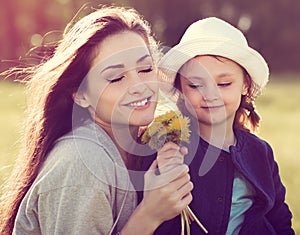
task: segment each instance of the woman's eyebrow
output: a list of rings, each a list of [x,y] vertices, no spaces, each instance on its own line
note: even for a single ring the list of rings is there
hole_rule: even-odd
[[[114,65],[111,65],[104,68],[100,73],[102,73],[107,70],[111,69],[115,69],[124,68],[124,64],[118,64]]]
[[[136,63],[140,63],[146,59],[146,58],[150,57],[150,58],[152,57],[148,54],[145,55],[139,58],[136,62]]]
[[[117,64],[113,65],[110,65],[101,70],[100,74],[101,73],[102,73],[107,70],[112,69],[118,69],[123,68],[126,66],[123,64]],[[148,54],[147,54],[145,55],[144,55],[137,60],[136,63],[140,63],[145,60],[145,59],[149,57],[151,58],[152,57]]]

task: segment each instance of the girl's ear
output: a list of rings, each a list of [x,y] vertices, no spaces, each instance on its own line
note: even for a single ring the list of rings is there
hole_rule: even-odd
[[[247,95],[248,91],[248,85],[244,83],[243,86],[242,91],[242,95]]]
[[[75,93],[73,93],[73,99],[75,103],[83,108],[86,108],[90,106],[90,103],[89,103],[87,98],[85,94],[85,93],[79,91]]]
[[[250,88],[251,77],[247,74],[246,73],[244,80],[242,91],[242,95],[246,95],[248,94],[249,86]]]

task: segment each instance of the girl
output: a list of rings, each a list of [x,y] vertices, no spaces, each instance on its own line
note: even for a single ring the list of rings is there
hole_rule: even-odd
[[[2,196],[0,234],[90,234],[152,234],[159,224],[179,214],[183,208],[190,203],[192,185],[189,179],[187,166],[181,165],[161,176],[155,175],[153,171],[156,166],[154,162],[145,176],[145,185],[148,189],[142,202],[137,206],[137,196],[129,172],[139,168],[137,162],[132,156],[131,147],[135,141],[139,126],[147,125],[152,121],[157,99],[156,75],[154,63],[156,43],[151,35],[148,25],[135,10],[115,7],[104,7],[84,17],[71,27],[66,29],[61,41],[43,63],[37,66],[19,71],[28,75],[29,92],[33,95],[29,101],[28,117],[24,142],[25,146],[11,179],[9,187],[4,189],[5,194]],[[177,153],[177,157],[183,157],[183,153]]]
[[[248,46],[246,38],[239,30],[222,20],[212,17],[195,22],[189,26],[178,45],[171,49],[161,60],[160,67],[165,73],[164,77],[176,87],[179,91],[178,105],[183,113],[190,116],[195,125],[190,146],[199,146],[195,155],[189,154],[184,161],[189,164],[191,179],[194,184],[193,201],[189,206],[206,228],[210,234],[294,234],[291,224],[292,215],[285,201],[285,188],[280,179],[277,164],[274,159],[272,150],[269,144],[251,133],[255,131],[259,124],[259,116],[255,110],[254,101],[266,84],[268,80],[269,71],[266,62],[258,52]],[[180,234],[180,216],[163,224],[155,234]],[[191,234],[203,234],[202,229],[195,223],[191,223]],[[159,167],[164,164],[163,159],[157,158]]]

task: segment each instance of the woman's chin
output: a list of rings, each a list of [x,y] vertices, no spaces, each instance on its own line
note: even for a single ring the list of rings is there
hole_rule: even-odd
[[[154,118],[154,114],[150,114],[152,115],[140,115],[136,117],[132,117],[132,119],[130,121],[131,125],[136,126],[146,126],[150,124],[153,120]]]

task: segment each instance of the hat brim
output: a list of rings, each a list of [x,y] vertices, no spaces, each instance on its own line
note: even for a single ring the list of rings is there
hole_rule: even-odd
[[[169,50],[162,58],[159,62],[158,67],[163,70],[171,72],[171,77],[168,77],[169,82],[174,82],[176,74],[185,63],[196,56],[201,55],[212,55],[221,56],[232,60],[242,66],[248,73],[257,86],[261,89],[267,84],[269,75],[269,71],[268,66],[263,57],[256,51],[248,46],[240,45],[228,40],[211,38],[199,38],[184,43],[180,43]]]

